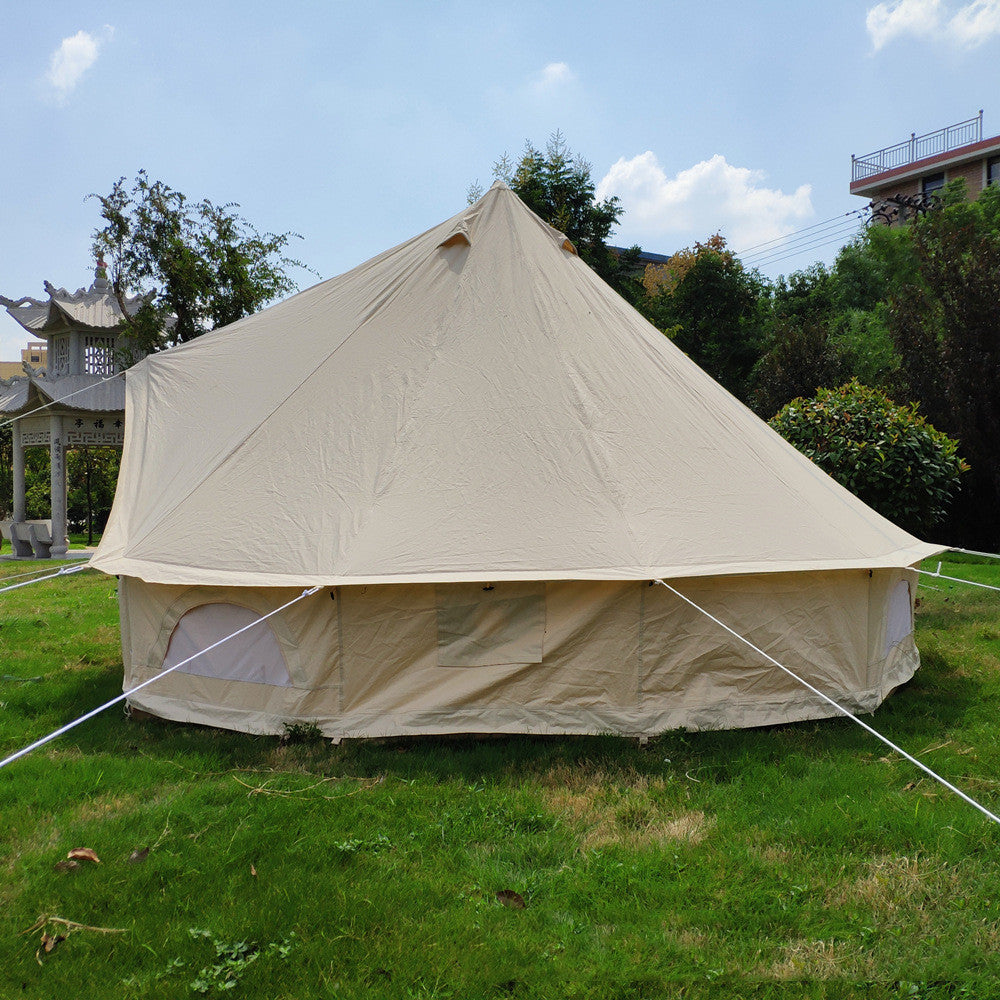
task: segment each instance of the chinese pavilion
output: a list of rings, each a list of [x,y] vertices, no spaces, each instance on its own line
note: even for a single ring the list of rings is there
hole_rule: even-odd
[[[121,305],[108,279],[104,263],[99,261],[91,287],[71,293],[45,282],[47,301],[24,297],[15,301],[0,295],[0,304],[33,337],[47,341],[47,369],[33,371],[26,365],[24,374],[0,380],[0,414],[13,420],[13,505],[10,535],[16,556],[65,556],[67,549],[67,491],[65,455],[68,449],[89,446],[124,446],[125,391],[123,381],[125,345],[120,343],[124,316]],[[24,448],[48,446],[51,460],[51,525],[26,522]],[[141,295],[123,300],[130,316],[141,306]]]

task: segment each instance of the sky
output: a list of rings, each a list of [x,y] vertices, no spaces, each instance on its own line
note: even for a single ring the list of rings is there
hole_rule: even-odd
[[[612,242],[667,254],[718,232],[770,277],[831,259],[856,230],[865,200],[849,194],[850,158],[973,117],[983,108],[985,135],[1000,134],[1000,101],[988,108],[1000,58],[1000,0],[898,0],[853,2],[638,0],[625,4],[580,0],[539,3],[272,1],[47,0],[43,5],[0,0],[6,41],[0,67],[0,295],[44,297],[43,280],[73,290],[93,280],[92,234],[101,221],[95,195],[142,169],[190,198],[231,203],[261,231],[297,233],[290,252],[311,267],[294,275],[301,288],[340,273],[461,211],[471,184],[490,185],[493,165],[505,152],[516,159],[527,140],[541,148],[556,129],[589,164],[600,196],[619,196],[625,213]],[[17,360],[27,334],[0,309],[0,360]]]

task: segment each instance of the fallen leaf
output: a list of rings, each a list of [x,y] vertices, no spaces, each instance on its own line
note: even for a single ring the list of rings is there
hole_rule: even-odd
[[[510,908],[517,909],[522,909],[526,908],[526,902],[520,894],[513,890],[505,889],[496,893],[496,897],[501,904]]]
[[[88,860],[96,864],[100,864],[100,860],[94,851],[89,848],[75,848],[68,851],[67,858],[72,859]]]
[[[65,872],[73,870],[79,867],[79,863],[74,860],[63,860],[58,862],[54,866],[54,870],[60,872]]]
[[[145,847],[143,848],[134,850],[128,858],[128,863],[136,864],[144,862],[147,858],[150,852],[150,847]]]
[[[915,788],[918,783],[914,781],[910,781],[904,786],[904,790],[911,790]]]
[[[41,937],[42,947],[45,953],[51,953],[58,944],[65,940],[65,935],[50,935],[47,931],[43,931]]]
[[[254,865],[251,862],[250,868],[250,872],[252,877],[257,877],[257,871]]]

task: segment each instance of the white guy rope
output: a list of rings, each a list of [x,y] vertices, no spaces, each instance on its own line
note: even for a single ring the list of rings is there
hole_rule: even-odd
[[[246,625],[144,682],[114,698],[18,751],[0,762],[0,769],[58,737],[110,707],[124,700],[140,690],[244,632],[317,592],[323,588],[316,586],[303,592],[288,602]]]
[[[933,572],[925,570],[916,570],[919,574],[959,583],[965,584],[990,590],[1000,592],[1000,587],[996,586],[958,578],[940,573],[941,564],[939,561],[937,571]]]
[[[949,551],[995,559],[1000,559],[1000,554],[984,552],[957,547],[950,547]]]
[[[0,429],[23,418],[63,402],[81,393],[91,390],[97,385],[103,384],[107,382],[125,375],[126,371],[124,370],[115,374],[102,379],[98,382],[74,391],[26,412],[0,422]]]
[[[0,587],[0,593],[29,586],[36,583],[62,576],[73,574],[91,568],[89,562],[83,565],[66,566],[55,572],[35,579],[13,584],[8,586]]]
[[[653,581],[664,587],[729,633],[762,656],[789,676],[817,695],[840,713],[853,721],[928,775],[972,806],[993,822],[1000,825],[1000,818],[968,795],[935,772],[822,692],[747,639],[663,580]]]
[[[49,571],[49,567],[41,567],[34,570],[24,573],[5,576],[0,576],[0,583],[5,583],[12,580],[22,579],[29,576],[35,576]],[[78,563],[90,560],[88,555],[83,557],[77,557],[74,561]]]

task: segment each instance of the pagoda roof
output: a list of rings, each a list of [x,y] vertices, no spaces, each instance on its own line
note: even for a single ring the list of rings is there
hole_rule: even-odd
[[[125,393],[124,378],[92,375],[73,375],[54,378],[27,375],[9,380],[0,380],[0,412],[13,415],[65,399],[66,403],[58,409],[102,412],[125,411]]]
[[[103,267],[97,266],[94,281],[89,288],[81,288],[74,292],[59,288],[46,281],[44,287],[49,299],[41,300],[26,296],[15,301],[0,295],[0,303],[21,326],[35,336],[72,328],[102,331],[114,330],[121,326],[124,316],[121,306]],[[130,317],[137,312],[143,301],[143,295],[125,297],[124,303]]]

